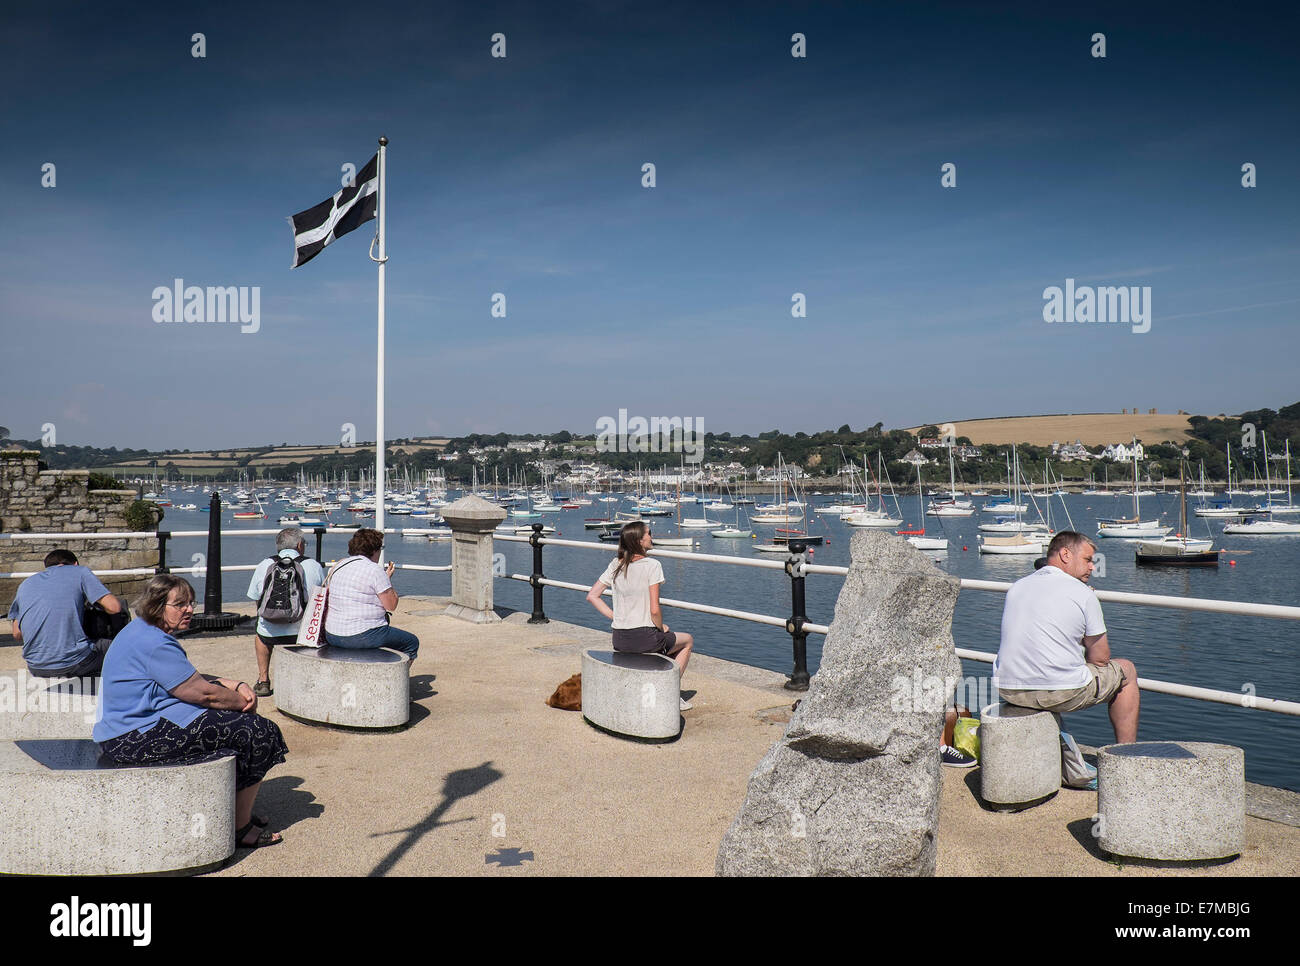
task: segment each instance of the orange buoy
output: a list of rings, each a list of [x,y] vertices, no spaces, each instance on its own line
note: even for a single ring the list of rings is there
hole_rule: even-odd
[[[1234,566],[1235,568],[1236,562],[1235,560],[1234,560],[1230,560],[1230,566]]]
[[[963,546],[963,551],[967,551],[968,550],[968,546]]]

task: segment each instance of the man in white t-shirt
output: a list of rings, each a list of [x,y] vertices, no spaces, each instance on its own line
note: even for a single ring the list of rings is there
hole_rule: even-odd
[[[993,682],[1005,702],[1022,707],[1058,712],[1078,711],[1107,701],[1117,743],[1136,742],[1139,716],[1139,692],[1135,665],[1127,659],[1112,658],[1100,604],[1087,582],[1093,571],[1095,547],[1085,536],[1073,531],[1058,532],[1049,545],[1046,565],[1016,582],[1007,595],[1002,621],[1000,647],[993,666]]]

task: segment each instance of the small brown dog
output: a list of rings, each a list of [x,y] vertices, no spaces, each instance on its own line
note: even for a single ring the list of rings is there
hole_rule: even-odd
[[[581,697],[581,674],[574,674],[560,685],[546,703],[549,706],[563,710],[581,710],[582,706]]]

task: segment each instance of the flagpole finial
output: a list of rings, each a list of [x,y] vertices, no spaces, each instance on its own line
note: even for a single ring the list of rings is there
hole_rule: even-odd
[[[386,146],[388,143],[388,139],[382,136],[378,139],[378,143],[382,146]]]

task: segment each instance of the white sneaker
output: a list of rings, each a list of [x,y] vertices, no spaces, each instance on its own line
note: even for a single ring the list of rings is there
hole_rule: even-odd
[[[679,698],[679,710],[684,711],[692,709],[692,705],[689,701],[684,698]]]

